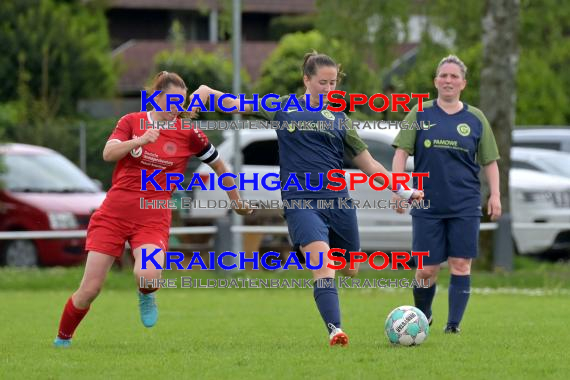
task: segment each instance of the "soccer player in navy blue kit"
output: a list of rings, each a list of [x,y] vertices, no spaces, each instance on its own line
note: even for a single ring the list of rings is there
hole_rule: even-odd
[[[423,122],[427,129],[415,130],[409,129],[400,131],[393,144],[396,149],[393,161],[393,172],[403,171],[408,155],[415,155],[415,172],[429,172],[429,177],[423,180],[425,199],[430,201],[430,209],[411,209],[413,224],[413,251],[429,251],[429,256],[424,257],[424,268],[416,270],[416,279],[432,285],[426,288],[413,288],[415,305],[426,314],[431,325],[432,319],[432,302],[435,296],[437,275],[442,262],[447,261],[451,274],[448,298],[449,310],[445,333],[457,333],[469,299],[471,263],[478,253],[478,243],[480,219],[482,215],[480,182],[478,177],[481,165],[491,190],[486,209],[492,220],[496,220],[502,215],[499,189],[498,150],[493,133],[485,116],[479,109],[460,101],[460,95],[466,84],[466,67],[458,57],[451,55],[441,60],[437,68],[434,83],[438,93],[437,99],[423,103],[423,112],[417,112],[417,106],[405,117],[408,122]],[[397,212],[403,213],[405,209],[397,208]]]
[[[348,190],[335,191],[326,189],[328,182],[326,174],[329,170],[342,169],[345,151],[360,170],[369,176],[380,171],[391,178],[391,174],[369,154],[366,144],[359,138],[356,129],[349,129],[350,121],[344,113],[327,111],[323,101],[321,110],[316,110],[320,103],[319,96],[326,100],[327,93],[335,89],[339,78],[339,66],[328,55],[313,53],[306,54],[302,69],[305,93],[310,95],[310,104],[306,104],[306,97],[284,96],[279,98],[280,110],[270,112],[263,109],[259,100],[259,112],[253,112],[252,104],[245,104],[245,114],[253,114],[266,120],[279,122],[280,126],[290,125],[290,127],[277,129],[283,200],[304,199],[313,200],[313,209],[285,209],[284,213],[293,244],[305,253],[310,251],[310,263],[317,265],[323,252],[321,268],[313,271],[315,301],[329,333],[330,346],[348,344],[348,336],[342,331],[338,294],[334,282],[335,270],[326,267],[331,262],[326,255],[330,248],[344,249],[348,252],[360,250],[358,227],[355,208],[318,209],[315,202],[320,199],[349,198]],[[282,188],[292,172],[296,174],[302,185],[308,187],[301,189],[291,185],[287,191]],[[223,93],[202,85],[197,92],[206,99],[211,94],[215,94],[216,104]],[[310,190],[305,182],[305,173],[310,173],[310,186],[314,188],[319,184],[319,173],[323,175],[322,190]],[[424,192],[410,190],[400,193],[406,198],[422,199]],[[240,107],[240,100],[223,99],[223,107]],[[329,123],[333,128],[311,128],[311,123]],[[355,270],[344,269],[342,273],[353,277],[358,271],[357,265]],[[294,122],[298,123],[304,128],[296,128]]]

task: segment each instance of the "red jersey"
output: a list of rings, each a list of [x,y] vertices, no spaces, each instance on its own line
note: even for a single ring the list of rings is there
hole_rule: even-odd
[[[195,154],[203,161],[211,163],[217,159],[217,151],[209,142],[205,134],[195,127],[186,126],[182,128],[181,119],[177,118],[175,126],[160,130],[160,135],[156,141],[132,150],[123,158],[117,162],[112,179],[112,186],[100,209],[104,213],[111,216],[135,220],[141,224],[166,224],[170,227],[171,209],[157,209],[141,208],[141,198],[148,200],[170,200],[174,188],[163,191],[155,191],[152,185],[148,186],[146,191],[141,191],[141,170],[146,168],[146,175],[150,176],[154,170],[158,169],[162,171],[153,178],[163,189],[167,189],[166,184],[166,173],[179,173],[184,174],[189,158]],[[153,123],[149,112],[138,112],[125,115],[118,122],[108,141],[116,140],[122,142],[142,136],[146,131],[146,123]]]

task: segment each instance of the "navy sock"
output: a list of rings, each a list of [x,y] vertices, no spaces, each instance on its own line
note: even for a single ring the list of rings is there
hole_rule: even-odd
[[[419,309],[425,314],[428,319],[432,316],[432,308],[431,310],[433,300],[436,292],[436,284],[434,283],[433,285],[427,288],[423,287],[413,287],[413,294],[414,298],[415,306]]]
[[[329,332],[330,333],[334,327],[340,328],[340,324],[341,320],[340,315],[340,309],[337,289],[336,288],[334,278],[323,278],[315,281],[314,284],[314,298],[322,318]]]
[[[465,275],[461,276],[452,274],[451,277],[448,296],[449,302],[449,310],[447,326],[450,327],[458,327],[462,319],[464,313],[466,309],[470,294],[470,275]]]

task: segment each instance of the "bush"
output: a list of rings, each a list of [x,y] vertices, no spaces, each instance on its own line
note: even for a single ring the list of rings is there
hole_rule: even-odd
[[[158,54],[155,60],[155,73],[164,70],[174,72],[180,75],[185,82],[190,93],[203,84],[223,92],[232,92],[233,74],[233,65],[231,61],[224,56],[221,52],[211,53],[207,53],[199,49],[195,49],[189,53],[180,50],[170,51],[164,51]],[[250,80],[249,76],[243,69],[241,72],[242,93],[248,93]],[[213,118],[209,117],[204,112],[203,116],[208,119],[219,119],[220,115]],[[153,72],[153,76],[149,79],[149,84],[155,74]]]
[[[201,85],[205,84],[212,88],[225,92],[232,92],[233,78],[233,65],[231,61],[224,56],[222,52],[211,53],[207,53],[199,49],[195,49],[189,53],[184,52],[178,43],[178,48],[173,51],[164,51],[158,54],[155,60],[155,72],[159,72],[163,70],[174,72],[180,75],[191,93]],[[201,112],[199,118],[203,120],[216,120],[231,119],[231,115],[212,112]],[[212,143],[216,144],[223,139],[221,131],[217,130],[205,130],[204,132]],[[241,70],[242,93],[249,93],[250,89],[250,78],[245,70]],[[190,99],[188,99],[185,108],[187,108]],[[149,78],[149,83],[152,79],[153,78]]]
[[[0,1],[0,45],[4,48],[0,60],[0,73],[3,73],[0,91],[0,101],[24,100],[24,97],[43,100],[55,114],[74,114],[77,99],[112,95],[116,80],[116,68],[112,58],[105,16],[102,8],[96,5],[87,6],[78,2],[67,3],[53,0]]]

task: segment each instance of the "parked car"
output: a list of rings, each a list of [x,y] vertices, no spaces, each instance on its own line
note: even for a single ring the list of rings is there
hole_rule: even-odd
[[[511,147],[511,174],[518,171],[524,178],[515,182],[521,186],[526,185],[526,189],[519,188],[519,194],[514,194],[517,207],[512,210],[513,214],[520,213],[519,221],[526,217],[526,222],[537,223],[557,222],[569,224],[570,220],[567,216],[567,211],[570,207],[570,191],[564,188],[568,183],[559,177],[570,179],[570,153],[546,149],[542,149],[518,147]],[[548,246],[552,252],[570,252],[570,230],[544,229],[527,231],[529,238],[519,237],[518,241],[532,243],[526,247],[522,247],[523,251],[532,251]],[[542,173],[548,176],[537,177],[537,173]],[[536,191],[536,183],[540,184],[540,190]],[[522,234],[525,232],[514,230],[515,234]],[[547,203],[542,205],[530,204],[533,203]],[[536,173],[527,173],[532,170]]]
[[[541,253],[548,251],[570,251],[570,230],[555,228],[541,228],[546,223],[570,223],[570,179],[565,177],[543,173],[533,170],[512,168],[510,172],[510,195],[512,219],[514,223],[529,223],[536,224],[537,228],[513,228],[514,241],[518,252],[522,254]]]
[[[22,144],[1,144],[0,149],[0,232],[13,231],[38,231],[86,229],[92,212],[99,207],[106,195],[93,180],[88,177],[70,161],[60,154],[48,148]],[[85,239],[80,238],[68,239],[38,239],[0,240],[0,264],[10,266],[37,266],[72,265],[82,263],[86,257],[84,249]]]
[[[566,194],[570,194],[570,179],[529,170],[513,169],[510,174],[511,192],[511,208],[514,222],[544,223],[549,221],[554,222],[570,222],[570,208],[564,202],[550,201],[550,196],[565,199]],[[240,130],[240,140],[243,156],[242,172],[246,173],[246,178],[252,178],[253,173],[259,173],[260,178],[267,173],[278,173],[278,149],[276,132],[269,130]],[[553,229],[519,230],[515,229],[513,235],[518,252],[522,254],[539,253],[555,247],[565,246],[570,239],[568,231]],[[368,144],[371,155],[390,170],[394,151],[391,145],[398,131],[393,129],[361,129],[358,134]],[[411,232],[397,231],[388,233],[360,232],[362,250],[382,250],[411,249]],[[411,226],[411,219],[410,213],[396,214],[392,209],[359,209],[357,213],[360,226]],[[225,209],[196,208],[183,210],[182,217],[190,224],[208,224],[227,213]],[[392,196],[389,191],[375,191],[366,184],[358,184],[350,194],[352,198],[362,200],[388,200]],[[279,191],[253,190],[253,185],[247,184],[242,194],[243,199],[281,200]],[[201,201],[226,199],[225,193],[216,186],[216,190],[203,191],[194,186],[191,193],[184,195]],[[231,163],[234,152],[234,133],[228,132],[225,140],[218,148],[222,156]],[[268,224],[267,220],[285,222],[276,218],[283,210],[258,210],[255,216],[257,225]],[[196,169],[207,182],[211,170],[208,165],[202,164]],[[348,159],[345,164],[346,172],[356,171]],[[406,166],[407,172],[413,169],[413,157],[410,157]]]
[[[511,147],[511,168],[516,168],[532,170],[554,175],[557,175],[570,178],[570,153],[546,149],[529,148],[519,147]]]
[[[543,128],[534,128],[530,129],[517,129],[513,131],[512,138],[512,146],[523,147],[548,149],[566,152],[570,152],[570,128],[566,129],[560,128],[561,129]]]

